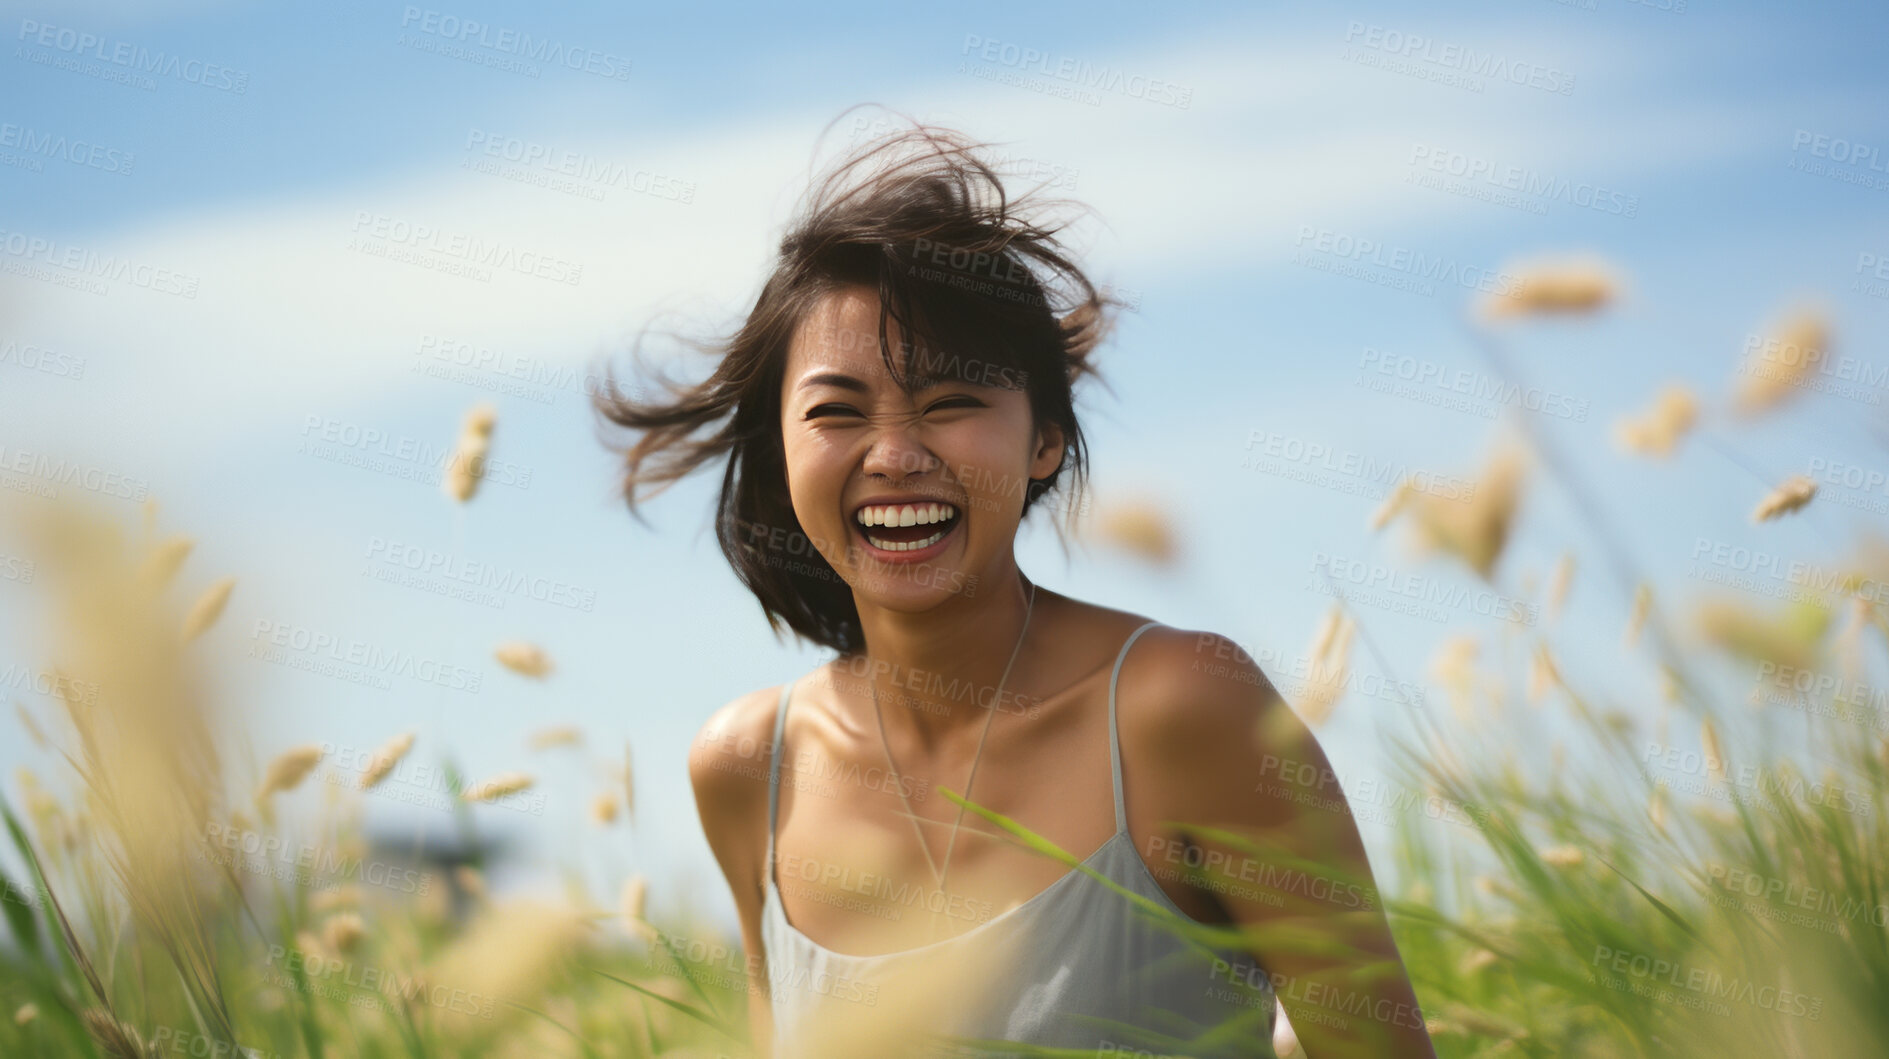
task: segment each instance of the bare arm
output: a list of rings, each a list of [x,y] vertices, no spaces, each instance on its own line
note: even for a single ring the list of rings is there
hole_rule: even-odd
[[[1393,939],[1356,824],[1323,749],[1251,659],[1223,636],[1175,631],[1158,640],[1161,674],[1142,733],[1153,753],[1163,818],[1201,851],[1187,860],[1224,882],[1213,895],[1247,937],[1309,1059],[1394,1056],[1435,1057],[1416,998]]]
[[[749,1032],[756,1056],[770,1057],[773,1031],[760,921],[764,895],[767,798],[767,757],[778,696],[778,688],[762,690],[732,701],[710,717],[691,744],[688,765],[698,813],[706,838],[733,893],[740,925],[748,986]],[[762,748],[758,759],[737,752],[737,746]]]

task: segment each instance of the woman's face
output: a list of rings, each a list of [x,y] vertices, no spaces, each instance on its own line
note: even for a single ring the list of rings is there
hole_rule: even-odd
[[[1034,429],[1028,398],[1013,370],[990,367],[974,351],[922,350],[914,374],[931,377],[909,396],[889,376],[877,339],[880,305],[872,289],[851,285],[828,296],[807,317],[790,347],[783,384],[781,425],[791,505],[812,545],[853,589],[858,601],[902,611],[923,611],[956,594],[973,595],[1008,564],[1029,481],[1053,473],[1061,461],[1064,439],[1054,424]],[[895,320],[887,320],[887,335],[896,352],[904,339]]]

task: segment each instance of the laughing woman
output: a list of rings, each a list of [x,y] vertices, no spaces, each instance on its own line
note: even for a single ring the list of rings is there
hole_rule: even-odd
[[[812,187],[754,306],[699,385],[667,384],[667,400],[634,402],[611,383],[597,409],[629,432],[623,486],[630,507],[705,463],[726,458],[716,518],[720,547],[771,623],[835,652],[821,667],[727,703],[705,722],[688,762],[701,822],[733,893],[748,959],[750,1032],[763,1055],[1032,1053],[1031,1045],[1130,1055],[1271,1056],[1291,1049],[1280,1006],[1310,1057],[1434,1055],[1349,810],[1320,747],[1251,659],[1222,635],[1179,629],[1042,587],[1017,567],[1013,542],[1024,517],[1082,489],[1087,455],[1071,392],[1106,332],[1112,307],[1073,262],[1035,198],[1009,199],[975,143],[923,125],[865,145]]]

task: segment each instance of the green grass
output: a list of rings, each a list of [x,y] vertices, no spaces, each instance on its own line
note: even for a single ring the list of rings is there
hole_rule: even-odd
[[[1505,703],[1475,691],[1457,719],[1424,714],[1414,734],[1392,739],[1396,784],[1460,809],[1461,827],[1405,812],[1377,883],[1440,1056],[1877,1056],[1889,1054],[1889,745],[1879,718],[1837,718],[1828,694],[1751,706],[1744,695],[1759,667],[1780,662],[1822,673],[1849,673],[1889,639],[1880,601],[1853,602],[1851,582],[1821,604],[1743,605],[1744,618],[1714,612],[1708,649],[1681,651],[1657,610],[1636,655],[1671,676],[1672,693],[1651,701],[1611,701],[1602,689],[1613,675],[1560,671],[1540,705],[1519,705],[1522,673],[1491,671],[1471,686],[1506,688]],[[446,876],[424,895],[371,887],[340,909],[317,909],[318,895],[247,860],[221,864],[204,828],[233,821],[220,766],[178,718],[212,712],[169,656],[176,615],[115,591],[137,565],[110,531],[62,536],[59,545],[82,557],[79,631],[104,659],[93,686],[138,690],[91,713],[69,705],[67,800],[35,785],[0,805],[21,875],[4,879],[6,943],[0,950],[0,1055],[123,1055],[157,1043],[165,1054],[230,1054],[238,1046],[266,1056],[709,1056],[742,1053],[748,999],[739,939],[699,920],[661,924],[662,936],[643,940],[600,910],[565,930],[554,914],[481,904],[461,918],[445,904]],[[357,910],[367,930],[331,963],[311,963],[329,915]],[[1185,921],[1126,891],[1137,910],[1196,945],[1229,943],[1239,933]],[[1002,814],[965,802],[1024,846],[1076,870],[1080,861]],[[180,754],[116,745],[109,722],[174,743]],[[358,823],[328,819],[317,830],[333,848],[360,841]],[[1666,764],[1664,753],[1699,753],[1716,744],[1722,768]],[[292,843],[264,804],[247,829]],[[475,813],[460,805],[454,819],[464,846],[476,844]],[[1838,607],[1863,620],[1846,645],[1833,630]],[[572,883],[577,908],[606,909],[615,902]],[[1514,632],[1530,648],[1557,648],[1541,634]]]

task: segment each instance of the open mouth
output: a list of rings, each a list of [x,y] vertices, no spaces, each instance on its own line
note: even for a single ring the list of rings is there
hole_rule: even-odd
[[[855,513],[854,522],[861,535],[869,545],[882,551],[894,553],[916,552],[933,547],[943,541],[962,521],[956,505],[935,502],[910,504],[865,505]]]

